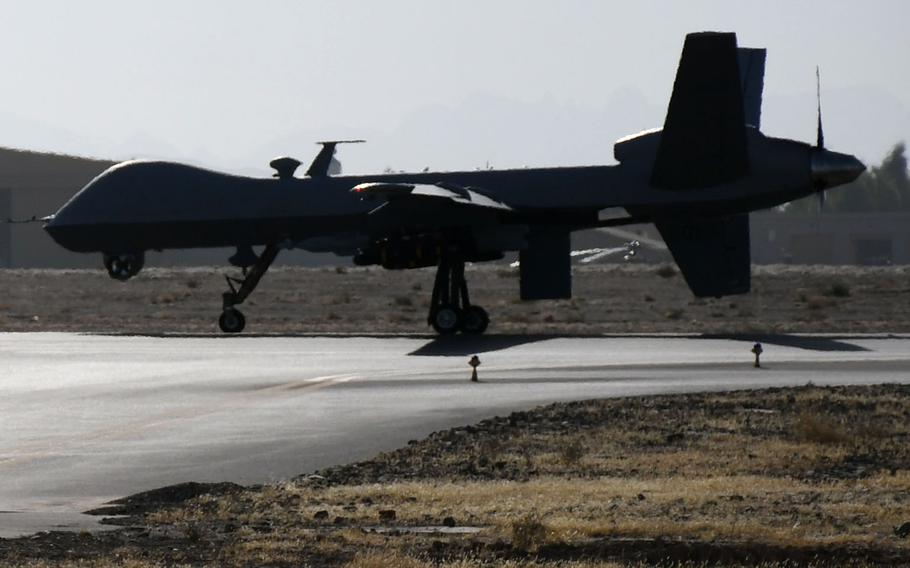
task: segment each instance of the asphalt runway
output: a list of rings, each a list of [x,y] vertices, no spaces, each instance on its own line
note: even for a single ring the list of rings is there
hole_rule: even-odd
[[[910,378],[910,336],[763,336],[762,369],[752,368],[752,338],[641,336],[565,338],[533,336],[433,337],[174,337],[98,336],[61,333],[0,333],[0,538],[43,530],[93,528],[97,520],[79,513],[124,495],[186,481],[232,481],[243,484],[278,481],[327,466],[364,459],[441,429],[547,403],[589,398],[778,386],[908,382]],[[476,353],[481,359],[480,383],[470,383],[468,359]]]

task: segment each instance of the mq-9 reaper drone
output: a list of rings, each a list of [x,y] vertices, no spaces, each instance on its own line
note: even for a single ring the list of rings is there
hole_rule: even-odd
[[[325,142],[303,178],[294,176],[300,162],[290,157],[273,160],[274,180],[241,177],[163,161],[130,161],[113,166],[85,186],[46,223],[45,228],[58,243],[72,251],[101,252],[111,278],[126,280],[140,272],[146,250],[210,247],[237,247],[230,263],[243,268],[243,278],[229,278],[219,324],[224,333],[242,332],[246,320],[236,306],[246,301],[281,249],[297,248],[353,256],[355,264],[397,269],[437,266],[427,322],[439,333],[482,333],[490,322],[484,309],[471,303],[464,271],[465,263],[500,259],[506,251],[520,251],[520,297],[527,300],[571,297],[570,233],[582,229],[650,222],[656,225],[694,295],[714,297],[744,293],[750,290],[749,212],[774,206],[853,181],[865,168],[854,156],[830,151],[824,148],[820,108],[816,145],[770,137],[759,131],[766,50],[738,48],[735,34],[706,32],[686,36],[664,127],[620,139],[613,148],[618,165],[369,175],[330,175],[336,142]],[[599,220],[600,210],[622,207],[626,216]],[[257,256],[251,247],[265,246]]]

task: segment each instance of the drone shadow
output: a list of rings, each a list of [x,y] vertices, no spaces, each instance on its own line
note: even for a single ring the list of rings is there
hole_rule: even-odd
[[[555,339],[582,339],[586,338],[609,339],[646,339],[657,340],[667,338],[696,341],[711,340],[725,340],[767,344],[820,352],[867,352],[871,350],[850,341],[856,339],[886,339],[900,337],[887,334],[855,336],[843,335],[733,334],[673,334],[665,335],[643,334],[618,334],[614,335],[592,334],[504,334],[435,336],[426,334],[350,333],[247,333],[238,335],[213,333],[113,333],[107,332],[92,335],[174,338],[220,338],[225,340],[249,338],[307,338],[328,337],[341,339],[346,338],[399,338],[424,339],[428,341],[407,355],[412,356],[460,356],[499,351],[518,346]]]
[[[503,350],[521,345],[538,342],[560,337],[556,335],[450,335],[436,337],[408,355],[413,356],[463,356]]]
[[[868,348],[848,342],[850,336],[821,336],[774,334],[718,334],[716,335],[702,335],[702,339],[715,339],[747,341],[814,351],[829,352],[869,352]]]
[[[659,339],[666,337],[696,341],[707,340],[728,340],[796,348],[812,351],[827,352],[866,352],[870,349],[850,342],[851,337],[772,334],[716,334],[665,336],[658,336],[646,334],[635,334],[608,336],[594,334],[588,335],[562,335],[558,334],[528,335],[511,334],[495,335],[463,335],[437,336],[407,355],[414,356],[463,356],[504,350],[512,347],[559,338],[620,338]]]

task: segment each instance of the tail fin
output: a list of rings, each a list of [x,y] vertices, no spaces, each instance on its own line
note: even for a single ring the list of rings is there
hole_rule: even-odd
[[[751,276],[750,267],[751,254],[750,249],[749,218],[748,213],[735,216],[687,221],[659,221],[655,223],[661,235],[671,252],[689,287],[696,297],[719,297],[727,295],[747,293],[750,289]]]
[[[748,172],[744,107],[736,37],[733,33],[702,32],[687,35],[678,69],[658,151],[651,177],[651,186],[667,189],[683,190],[707,187],[735,180]]]
[[[743,97],[744,120],[747,125],[760,129],[762,97],[766,56],[766,50],[757,48],[737,48],[738,58]]]

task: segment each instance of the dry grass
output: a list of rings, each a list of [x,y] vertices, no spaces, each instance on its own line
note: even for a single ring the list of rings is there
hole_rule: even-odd
[[[140,521],[152,532],[168,533],[182,545],[196,551],[196,559],[221,565],[438,566],[631,566],[661,562],[691,566],[720,549],[719,565],[790,566],[780,558],[803,558],[795,565],[869,565],[910,561],[910,540],[896,537],[893,529],[910,519],[910,388],[902,386],[791,389],[639,398],[561,404],[490,420],[472,427],[441,432],[365,463],[319,472],[320,476],[215,497],[208,494],[176,507],[153,511]],[[425,535],[408,532],[407,528],[453,524],[480,528],[479,534]],[[151,558],[181,560],[157,551]]]
[[[400,307],[409,307],[413,305],[413,300],[411,296],[403,295],[398,295],[393,297],[393,305]]]
[[[655,272],[658,276],[665,279],[674,277],[677,273],[676,269],[673,265],[667,264],[659,267]]]
[[[492,565],[481,560],[467,558],[441,563],[425,561],[412,558],[399,552],[386,552],[370,553],[359,555],[343,566],[347,568],[388,568],[392,567],[411,568],[487,568]],[[528,561],[508,561],[498,562],[494,565],[501,568],[519,568],[526,567],[533,568],[542,566],[564,568],[619,568],[623,565],[612,562],[564,562],[543,564],[532,560]]]
[[[835,301],[828,297],[822,296],[810,296],[806,298],[806,307],[810,310],[821,310],[833,307],[837,304]]]
[[[708,540],[758,540],[793,546],[820,544],[861,545],[890,537],[893,528],[906,520],[906,506],[900,492],[910,489],[910,472],[892,475],[884,473],[859,481],[819,483],[764,476],[678,477],[643,479],[620,477],[590,479],[540,478],[524,482],[502,481],[444,483],[429,481],[331,487],[326,489],[288,485],[238,497],[233,506],[220,511],[214,518],[232,519],[250,525],[268,521],[285,525],[311,522],[316,511],[328,510],[328,526],[336,516],[355,526],[379,526],[379,510],[392,509],[396,512],[395,523],[402,526],[438,525],[448,515],[462,524],[487,527],[487,533],[510,539],[515,547],[532,551],[544,543],[579,543],[591,538],[627,538],[654,537]],[[153,516],[152,523],[174,523],[201,522],[214,517],[202,507]],[[283,537],[281,545],[287,547],[289,540]]]
[[[185,568],[190,568],[192,564],[176,564],[137,558],[122,557],[118,560],[113,561],[109,559],[75,560],[46,561],[42,560],[23,560],[22,562],[4,563],[0,564],[4,566],[15,566],[21,568]]]
[[[851,296],[851,293],[849,285],[843,282],[833,282],[825,291],[825,295],[841,298],[845,298]]]
[[[798,416],[794,428],[796,436],[800,441],[825,444],[846,444],[850,439],[843,425],[839,424],[832,418],[823,414],[804,412]]]

